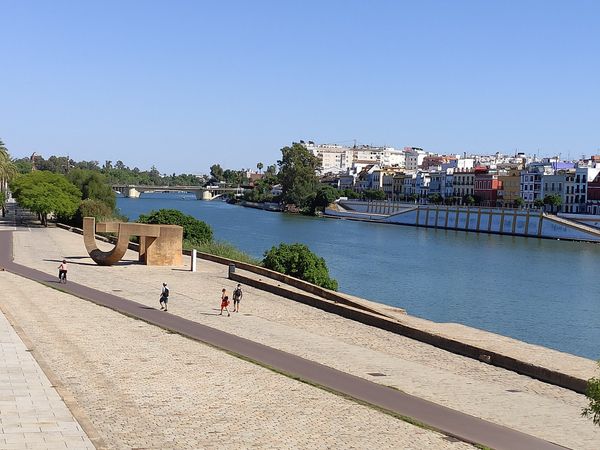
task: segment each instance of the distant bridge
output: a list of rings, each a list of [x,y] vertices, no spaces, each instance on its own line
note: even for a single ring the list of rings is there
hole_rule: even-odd
[[[229,193],[235,193],[236,195],[240,195],[244,192],[244,188],[240,187],[235,188],[214,186],[158,186],[136,185],[112,185],[112,189],[116,192],[121,194],[125,197],[130,198],[139,198],[142,193],[170,192],[193,193],[198,200],[206,200],[210,201]]]

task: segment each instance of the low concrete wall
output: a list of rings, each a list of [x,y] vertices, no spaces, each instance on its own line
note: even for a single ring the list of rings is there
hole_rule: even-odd
[[[320,299],[290,290],[283,286],[277,286],[239,274],[236,272],[228,274],[230,279],[310,306],[353,320],[425,343],[459,355],[471,358],[552,384],[584,394],[587,386],[587,381],[556,371],[544,367],[538,366],[501,354],[402,324],[393,319],[355,308],[351,306],[333,302],[326,299]]]
[[[366,305],[353,301],[338,293],[299,279],[262,267],[222,257],[201,252],[197,252],[197,257],[199,258],[226,265],[234,264],[235,267],[268,278],[273,279],[334,302],[340,303],[377,314],[386,317],[390,317],[379,311]],[[191,251],[185,250],[182,252],[187,255],[191,255]]]

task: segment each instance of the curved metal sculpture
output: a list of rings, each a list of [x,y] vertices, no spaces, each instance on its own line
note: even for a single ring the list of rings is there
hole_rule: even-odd
[[[158,265],[169,266],[182,264],[182,248],[183,228],[175,225],[157,225],[121,222],[103,222],[96,225],[94,217],[84,217],[83,224],[84,243],[89,256],[99,265],[108,266],[116,263],[121,260],[129,247],[129,236],[139,236],[139,260],[148,265]],[[111,251],[102,251],[96,246],[95,232],[110,232],[117,233],[117,243]]]

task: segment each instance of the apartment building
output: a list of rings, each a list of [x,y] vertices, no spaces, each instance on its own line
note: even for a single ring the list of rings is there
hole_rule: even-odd
[[[475,172],[474,179],[474,185],[473,190],[474,196],[479,202],[480,206],[497,206],[499,197],[498,193],[502,188],[502,182],[499,178],[499,174],[480,170]]]
[[[453,178],[453,196],[461,198],[468,195],[474,195],[474,183],[475,173],[473,169],[458,169],[454,171]]]
[[[517,198],[520,198],[521,169],[508,169],[508,173],[499,174],[498,178],[501,183],[501,187],[498,192],[498,197],[503,207],[513,207]]]

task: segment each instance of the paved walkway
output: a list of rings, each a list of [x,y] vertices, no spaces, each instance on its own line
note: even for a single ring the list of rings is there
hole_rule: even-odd
[[[55,280],[57,263],[63,256],[72,261],[70,279],[103,292],[132,300],[149,308],[158,308],[157,298],[161,281],[169,281],[172,294],[170,312],[195,322],[284,351],[358,377],[397,389],[412,395],[566,447],[582,449],[596,449],[600,440],[600,429],[579,415],[587,401],[582,395],[471,359],[462,357],[413,340],[377,329],[250,287],[246,287],[241,313],[230,318],[216,315],[221,288],[233,289],[234,285],[227,277],[227,266],[201,261],[197,273],[191,273],[185,268],[151,267],[134,264],[138,255],[130,251],[121,265],[100,268],[88,258],[79,235],[64,230],[33,228],[13,233],[17,263],[46,272],[50,280]],[[562,355],[540,346],[531,351]],[[452,324],[438,324],[441,329]]]
[[[26,448],[47,449],[55,449],[62,448],[87,450],[94,449],[94,446],[71,413],[41,368],[3,314],[0,313],[0,422],[1,426],[0,437],[0,449],[22,449]],[[2,289],[3,295],[7,295],[6,289]],[[2,288],[8,288],[5,283]]]
[[[171,314],[165,314],[147,306],[92,289],[75,283],[70,283],[60,288],[78,296],[128,315],[207,343],[308,381],[399,414],[408,416],[469,442],[476,442],[496,448],[526,449],[543,448],[559,448],[549,442],[425,401],[398,391],[299,357],[292,354],[280,351]],[[45,273],[13,263],[7,256],[12,254],[10,234],[0,233],[0,264],[4,265],[12,272],[31,279],[47,283],[55,281]]]

